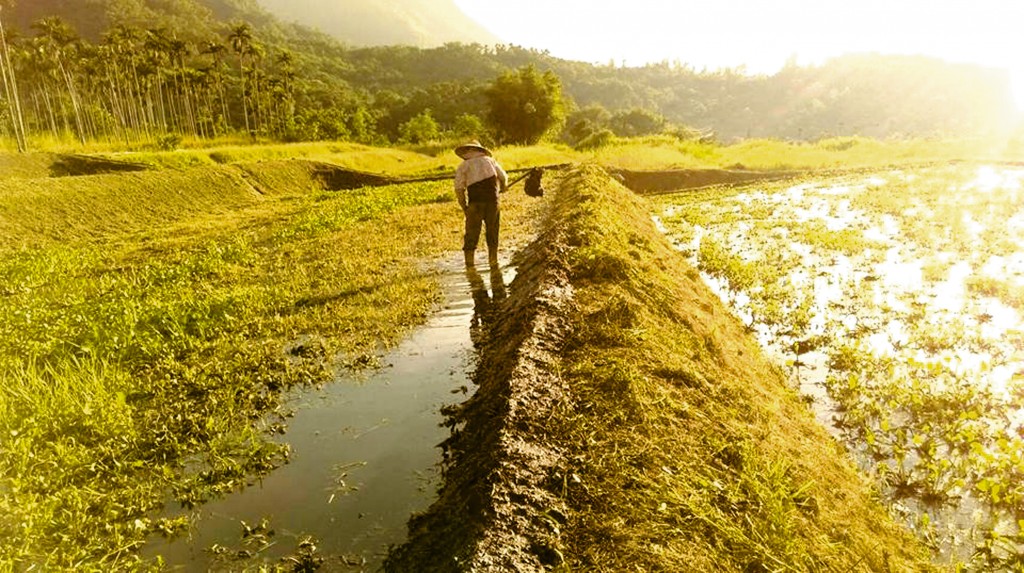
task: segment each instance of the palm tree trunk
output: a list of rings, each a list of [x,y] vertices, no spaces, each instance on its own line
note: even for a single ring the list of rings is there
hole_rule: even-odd
[[[0,19],[0,71],[2,71],[4,88],[9,108],[16,140],[19,152],[27,152],[27,144],[25,130],[17,84],[6,41],[5,29]],[[2,12],[2,6],[0,6],[0,12]]]
[[[48,87],[44,80],[43,91],[43,100],[47,111],[48,121],[52,133],[55,139],[60,138],[60,133],[53,101]]]
[[[242,57],[243,56],[239,55],[239,66],[241,85],[241,91],[243,107],[243,114],[245,122],[246,135],[252,134],[252,130],[250,129],[248,109],[247,103],[246,86],[245,74]]]
[[[66,83],[72,107],[77,134],[82,145],[86,144],[85,133],[85,128],[81,112],[81,105],[78,98],[71,74],[66,69],[62,60],[58,58],[59,69]]]

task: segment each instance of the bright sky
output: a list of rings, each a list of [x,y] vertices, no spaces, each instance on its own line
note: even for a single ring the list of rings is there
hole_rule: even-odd
[[[773,73],[794,55],[798,64],[819,63],[827,58],[849,52],[876,52],[886,54],[924,54],[956,62],[971,62],[1007,69],[1012,73],[1018,105],[1024,110],[1024,0],[631,0],[614,2],[597,0],[453,0],[468,15],[508,43],[550,51],[555,57],[599,63],[614,62],[629,65],[678,60],[697,69],[746,66],[749,72]]]

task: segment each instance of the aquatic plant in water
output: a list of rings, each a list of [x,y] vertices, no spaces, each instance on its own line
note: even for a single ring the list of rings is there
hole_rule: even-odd
[[[659,200],[658,224],[778,360],[790,369],[795,384],[813,400],[820,419],[828,423],[887,495],[895,512],[935,547],[940,559],[978,570],[1019,567],[1024,559],[1024,324],[1020,310],[1024,294],[1024,247],[1023,170],[953,166],[881,173],[838,180],[674,195]]]

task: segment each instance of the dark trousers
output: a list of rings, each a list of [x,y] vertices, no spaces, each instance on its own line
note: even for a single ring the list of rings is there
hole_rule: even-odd
[[[465,212],[465,230],[463,251],[475,251],[478,243],[482,225],[486,227],[485,239],[489,251],[497,251],[499,236],[500,213],[498,202],[494,201],[469,202]]]

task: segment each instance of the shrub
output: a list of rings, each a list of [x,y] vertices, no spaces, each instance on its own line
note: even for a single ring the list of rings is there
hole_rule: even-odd
[[[168,133],[157,136],[156,141],[156,147],[161,151],[174,151],[179,147],[182,141],[181,135],[176,133]]]
[[[580,150],[589,150],[598,149],[609,145],[615,141],[615,135],[610,129],[601,129],[585,137],[575,145],[575,149]]]

